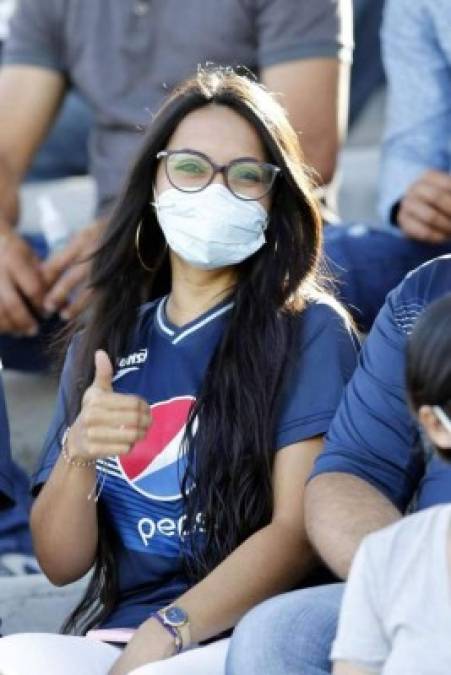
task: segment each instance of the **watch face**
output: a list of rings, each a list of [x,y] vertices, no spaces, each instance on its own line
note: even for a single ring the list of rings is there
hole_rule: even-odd
[[[188,616],[186,612],[182,608],[175,606],[167,608],[164,613],[166,621],[171,625],[176,627],[184,625],[188,620]]]

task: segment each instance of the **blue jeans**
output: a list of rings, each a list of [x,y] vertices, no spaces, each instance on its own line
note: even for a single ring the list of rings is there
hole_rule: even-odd
[[[360,224],[353,225],[328,225],[325,229],[324,249],[329,270],[336,281],[336,290],[339,298],[349,309],[360,329],[365,332],[369,331],[377,314],[384,303],[387,293],[399,284],[407,273],[424,263],[436,257],[451,253],[451,240],[444,244],[438,245],[427,244],[409,239],[394,227],[377,228]]]
[[[282,595],[267,601],[255,608],[242,619],[233,633],[226,666],[226,675],[324,675],[332,671],[329,656],[336,631],[344,584],[337,583],[329,585],[308,588]]]

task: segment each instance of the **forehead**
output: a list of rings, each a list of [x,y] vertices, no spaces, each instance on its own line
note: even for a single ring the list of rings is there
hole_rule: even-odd
[[[233,110],[225,106],[211,104],[190,113],[181,121],[171,138],[167,147],[172,150],[187,148],[202,152],[218,163],[227,163],[235,158],[247,156],[262,160],[266,159],[265,150],[256,130],[250,122]]]

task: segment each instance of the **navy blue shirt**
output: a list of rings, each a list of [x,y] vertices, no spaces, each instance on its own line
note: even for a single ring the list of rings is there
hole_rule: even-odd
[[[427,305],[451,291],[451,256],[447,255],[425,264],[409,274],[401,284],[389,294],[359,357],[359,364],[345,392],[326,439],[325,449],[317,459],[311,477],[330,472],[342,472],[352,474],[367,481],[385,495],[403,512],[410,506],[419,509],[451,501],[451,467],[434,455],[425,467],[419,427],[407,407],[405,383],[405,361],[407,337],[412,331],[417,319]]]
[[[186,536],[180,480],[186,466],[180,445],[185,429],[188,413],[201,386],[204,375],[232,310],[232,303],[222,303],[191,323],[180,328],[170,324],[165,314],[165,298],[143,308],[141,324],[133,344],[117,363],[113,380],[115,392],[138,394],[150,403],[153,421],[145,439],[137,443],[128,455],[97,462],[101,490],[100,498],[116,536],[115,554],[120,594],[116,608],[103,625],[108,627],[137,626],[153,611],[173,601],[190,587],[184,571],[181,550],[181,536]],[[327,303],[310,304],[299,317],[299,347],[296,361],[284,384],[280,417],[275,431],[274,450],[327,432],[345,385],[353,372],[356,361],[356,348],[345,320]],[[47,479],[59,455],[61,435],[65,426],[64,404],[69,385],[71,355],[69,354],[63,374],[56,411],[47,439],[49,448],[34,479],[35,487]],[[199,514],[199,532],[202,526]]]
[[[0,509],[11,505],[14,501],[14,491],[12,479],[12,468],[9,430],[3,386],[2,381],[0,376]],[[0,371],[1,369],[1,361],[0,363]]]

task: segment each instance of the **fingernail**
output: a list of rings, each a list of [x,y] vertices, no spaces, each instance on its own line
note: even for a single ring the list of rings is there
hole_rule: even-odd
[[[28,329],[27,329],[26,333],[25,333],[27,337],[34,337],[38,335],[39,330],[37,326],[35,326]]]
[[[44,302],[44,307],[45,311],[49,313],[50,315],[56,312],[56,308],[53,302],[48,300]]]
[[[62,310],[59,315],[62,320],[64,321],[68,321],[70,320],[70,316],[68,311],[64,310]]]

